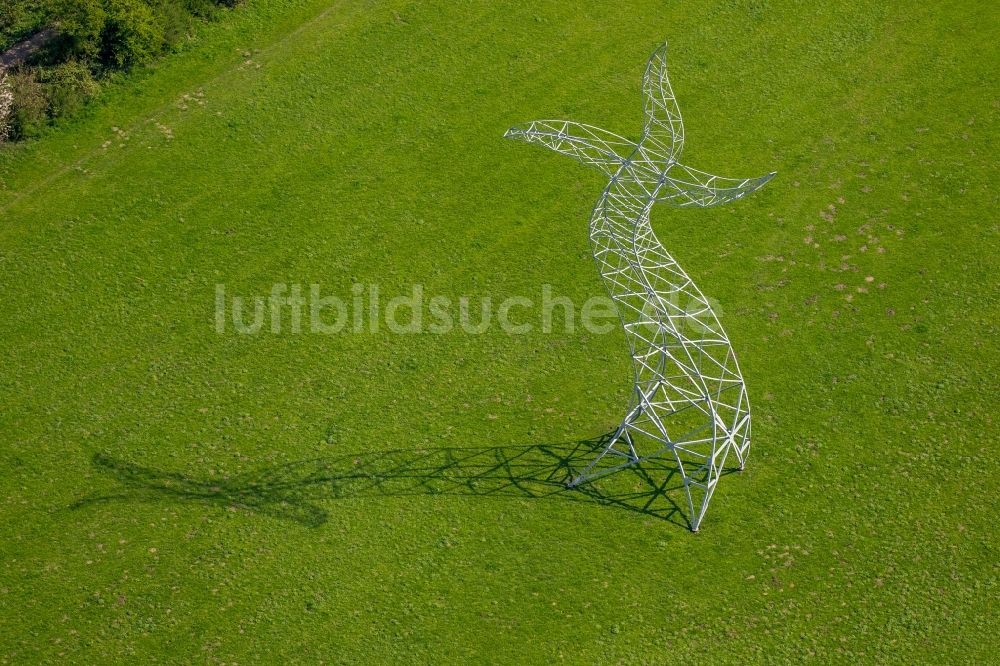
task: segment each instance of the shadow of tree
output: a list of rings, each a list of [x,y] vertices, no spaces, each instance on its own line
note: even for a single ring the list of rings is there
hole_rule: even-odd
[[[245,510],[311,527],[321,526],[329,515],[319,502],[369,497],[432,495],[454,495],[501,498],[507,497],[590,502],[644,514],[688,528],[688,519],[668,493],[682,487],[677,469],[666,459],[641,463],[604,478],[570,489],[565,486],[575,473],[587,465],[608,441],[608,434],[598,438],[562,444],[538,444],[522,446],[462,447],[403,449],[315,458],[269,467],[231,477],[201,478],[139,465],[97,452],[91,462],[97,469],[114,477],[125,488],[119,493],[88,496],[73,503],[71,509],[112,501],[183,501]]]

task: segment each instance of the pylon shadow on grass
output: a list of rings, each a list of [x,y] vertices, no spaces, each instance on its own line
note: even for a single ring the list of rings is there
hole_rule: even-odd
[[[608,441],[606,436],[569,443],[482,447],[458,447],[402,449],[308,459],[223,478],[204,478],[142,466],[101,453],[94,454],[92,462],[97,469],[114,477],[123,487],[122,492],[89,496],[73,503],[70,508],[79,509],[93,504],[117,501],[182,501],[246,510],[312,527],[324,524],[329,514],[319,503],[363,498],[432,495],[453,495],[492,498],[523,498],[585,502],[628,510],[689,527],[685,514],[668,494],[681,488],[679,473],[668,459],[648,461],[625,469],[607,477],[569,489],[565,484],[594,458]]]

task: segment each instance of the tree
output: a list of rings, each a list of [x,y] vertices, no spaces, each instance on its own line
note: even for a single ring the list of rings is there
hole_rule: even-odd
[[[149,60],[161,50],[163,45],[163,25],[149,6],[139,0],[106,0],[106,8],[107,16],[101,36],[101,60],[106,66],[125,69]]]
[[[102,35],[108,16],[101,0],[55,0],[51,8],[52,20],[58,31],[64,57],[87,62],[97,57],[100,51]]]

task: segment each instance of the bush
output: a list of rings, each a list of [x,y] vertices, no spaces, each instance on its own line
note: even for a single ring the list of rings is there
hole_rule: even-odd
[[[100,60],[106,67],[125,69],[148,61],[162,49],[164,40],[162,23],[149,6],[139,0],[106,0],[107,19],[102,30]]]
[[[66,116],[76,112],[85,105],[87,101],[97,93],[99,86],[86,66],[76,61],[70,61],[45,70],[43,74],[43,80],[45,84],[45,95],[48,101],[48,107],[49,115],[54,118]]]
[[[192,14],[184,4],[178,0],[156,0],[153,5],[153,9],[159,18],[163,28],[163,47],[172,48],[186,39],[191,34],[191,28],[194,18]]]
[[[13,96],[12,110],[10,116],[11,133],[13,138],[23,138],[37,136],[48,122],[48,101],[45,94],[45,89],[34,71],[30,69],[25,69],[9,74],[8,78]]]
[[[0,49],[6,49],[9,44],[11,33],[15,32],[17,27],[22,21],[24,14],[23,1],[15,0],[0,2]]]
[[[76,59],[87,62],[96,58],[100,52],[102,35],[108,17],[101,0],[56,0],[52,8],[53,19],[59,34],[55,45],[61,57],[65,59]]]
[[[192,15],[200,18],[207,19],[214,17],[218,12],[218,8],[219,4],[224,4],[213,0],[182,0],[183,7]]]
[[[45,10],[39,3],[33,0],[0,0],[0,50],[5,50],[33,31]]]

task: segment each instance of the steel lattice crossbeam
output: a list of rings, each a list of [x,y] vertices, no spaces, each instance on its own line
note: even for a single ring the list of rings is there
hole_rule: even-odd
[[[673,455],[684,482],[692,531],[699,528],[730,450],[743,470],[750,449],[750,408],[744,382],[729,340],[705,296],[659,242],[650,225],[650,210],[657,201],[680,207],[708,207],[734,201],[765,185],[775,174],[749,179],[722,178],[678,163],[684,140],[682,117],[667,77],[665,43],[651,55],[643,79],[645,121],[641,138],[637,143],[602,129],[569,121],[544,120],[509,128],[505,137],[543,145],[601,170],[611,178],[594,207],[590,221],[590,237],[593,253],[609,294],[616,304],[631,352],[635,382],[633,396],[627,414],[603,451],[570,483],[570,487],[659,455]],[[610,454],[615,464],[601,463]]]

